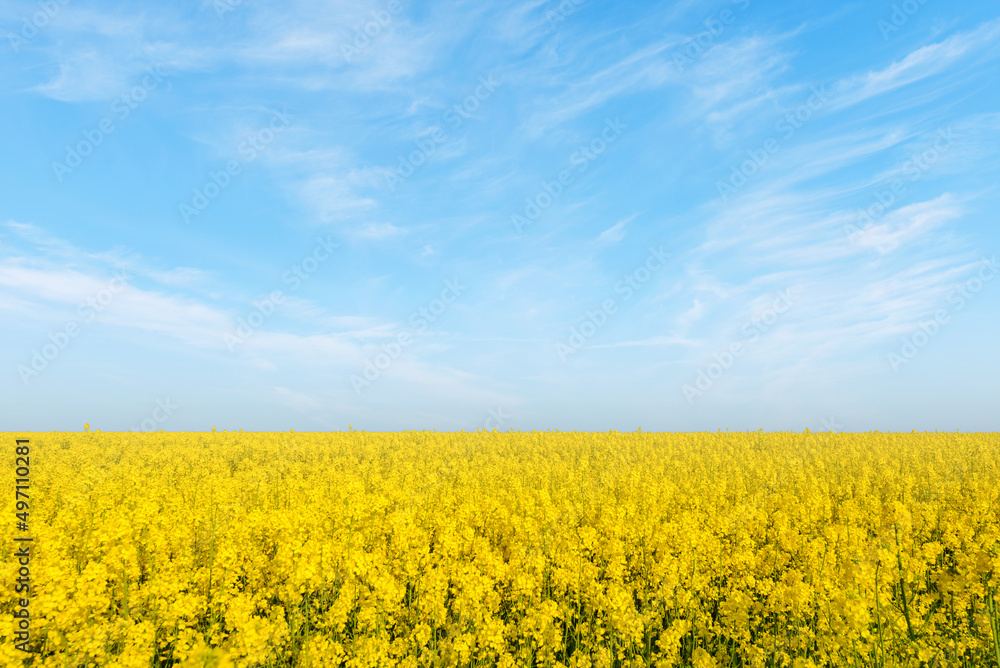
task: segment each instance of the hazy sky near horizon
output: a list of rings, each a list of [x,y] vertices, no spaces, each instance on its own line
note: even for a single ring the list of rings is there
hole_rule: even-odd
[[[765,3],[748,0],[712,2],[471,2],[223,0],[181,3],[49,1],[0,3],[0,124],[5,129],[0,167],[0,368],[3,372],[0,430],[96,429],[439,430],[509,429],[648,430],[1000,430],[1000,225],[1000,6],[981,2]]]

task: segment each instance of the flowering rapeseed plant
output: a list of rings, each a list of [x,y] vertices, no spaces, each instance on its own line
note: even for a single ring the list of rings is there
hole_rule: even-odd
[[[997,666],[1000,625],[996,604],[1000,567],[1000,439],[997,434],[867,433],[817,436],[809,433],[337,433],[104,433],[28,433],[32,446],[32,656],[14,649],[13,592],[17,569],[10,541],[3,542],[3,592],[0,602],[0,664],[7,666],[478,666],[578,668],[621,666],[765,667],[876,666]],[[13,495],[6,495],[5,517],[14,516]]]

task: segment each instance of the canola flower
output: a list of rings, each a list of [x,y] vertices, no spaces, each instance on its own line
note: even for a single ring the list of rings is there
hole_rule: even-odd
[[[1000,666],[1000,436],[995,433],[749,433],[363,432],[337,433],[64,433],[4,434],[7,443],[27,436],[32,444],[32,655],[13,649],[16,565],[11,540],[2,541],[3,592],[0,602],[0,665],[49,667],[462,666],[585,668],[656,666],[818,668],[824,666]],[[13,493],[3,501],[5,518],[15,517]]]

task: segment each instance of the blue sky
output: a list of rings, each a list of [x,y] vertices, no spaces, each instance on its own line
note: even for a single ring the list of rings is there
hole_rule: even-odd
[[[0,163],[0,282],[2,429],[203,430],[475,429],[688,430],[995,430],[1000,428],[1000,282],[997,278],[1000,136],[1000,8],[982,2],[832,3],[531,1],[524,3],[322,2],[84,3],[0,2],[0,114],[5,158]]]

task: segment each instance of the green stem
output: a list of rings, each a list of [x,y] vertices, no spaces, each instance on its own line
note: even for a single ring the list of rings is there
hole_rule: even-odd
[[[1000,616],[997,612],[997,608],[992,591],[990,591],[987,603],[989,608],[991,628],[994,642],[994,652],[997,665],[1000,666]]]
[[[897,562],[899,573],[899,578],[900,592],[902,600],[902,605],[904,616],[907,626],[908,637],[912,642],[915,638],[909,613],[907,597],[905,586],[905,575],[902,564],[898,533],[898,524],[894,524],[895,539],[897,550]]]
[[[880,666],[884,666],[884,643],[881,619],[881,613],[879,599],[879,575],[880,563],[876,563],[876,583],[875,596],[877,619],[877,623],[879,636],[880,658]]]

